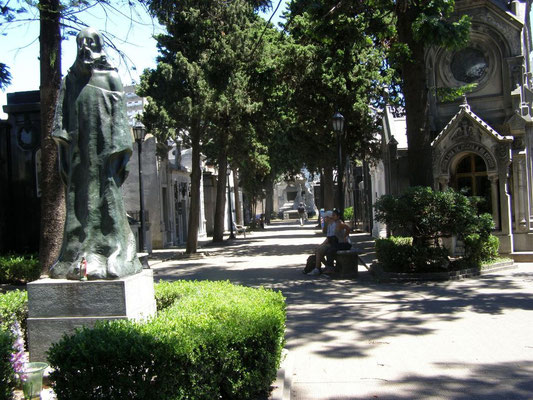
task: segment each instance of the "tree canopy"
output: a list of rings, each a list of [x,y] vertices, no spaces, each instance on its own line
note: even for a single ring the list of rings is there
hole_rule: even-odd
[[[150,11],[166,29],[168,33],[157,36],[159,54],[157,68],[144,72],[138,94],[148,97],[157,104],[152,111],[163,111],[168,116],[167,121],[173,124],[172,129],[184,135],[193,148],[192,194],[187,247],[188,252],[196,252],[199,207],[200,161],[199,155],[201,151],[208,155],[212,161],[218,163],[220,175],[225,175],[228,158],[240,159],[242,143],[249,140],[249,132],[253,132],[250,116],[258,106],[248,91],[249,80],[248,67],[252,48],[257,39],[258,29],[251,30],[257,19],[254,9],[270,4],[264,1],[239,0],[230,2],[192,0],[180,2],[166,1],[149,1]],[[215,231],[221,232],[222,215],[224,203],[224,180],[219,180],[220,184],[217,191],[217,211],[215,217]]]

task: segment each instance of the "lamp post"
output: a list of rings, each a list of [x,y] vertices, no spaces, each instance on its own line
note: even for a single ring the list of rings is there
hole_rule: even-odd
[[[140,121],[136,121],[132,129],[135,140],[138,144],[139,184],[140,211],[141,234],[139,242],[141,251],[145,251],[146,242],[145,221],[144,200],[143,183],[142,164],[141,160],[142,148],[142,143],[144,139],[146,132],[146,128]]]
[[[230,182],[231,169],[227,168],[227,176],[228,196],[228,207],[229,211],[228,220],[230,227],[230,235],[228,239],[235,239],[234,231],[233,228],[232,207],[231,195]]]
[[[342,136],[344,125],[344,116],[337,111],[332,117],[332,121],[333,129],[336,135],[337,142],[338,158],[337,162],[338,168],[337,174],[338,186],[338,210],[342,219],[343,216],[344,206],[343,179],[343,172],[344,174],[342,159]]]

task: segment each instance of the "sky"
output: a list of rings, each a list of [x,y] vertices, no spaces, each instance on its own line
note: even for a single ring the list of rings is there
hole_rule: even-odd
[[[108,31],[116,36],[111,41],[129,58],[128,65],[120,58],[116,52],[107,47],[108,57],[113,65],[117,67],[124,85],[139,81],[140,75],[145,68],[154,68],[156,64],[155,59],[157,55],[156,43],[152,35],[163,32],[163,28],[154,23],[144,10],[138,8],[137,15],[132,16],[136,23],[131,25],[129,16],[123,14],[124,10],[108,11],[106,18],[102,9],[96,8],[90,11],[86,11],[80,18],[91,26],[101,31]],[[0,91],[0,118],[7,118],[1,107],[7,104],[7,93],[22,91],[38,90],[40,81],[39,62],[39,44],[38,40],[39,30],[39,23],[37,19],[33,21],[25,21],[21,23],[13,23],[0,26],[0,61],[8,65],[12,76],[11,85],[4,91]],[[62,72],[64,76],[76,58],[76,45],[74,36],[62,42]],[[276,26],[289,0],[280,0],[281,4],[272,21]],[[278,0],[273,0],[273,9],[266,13],[261,15],[268,20],[278,4]]]

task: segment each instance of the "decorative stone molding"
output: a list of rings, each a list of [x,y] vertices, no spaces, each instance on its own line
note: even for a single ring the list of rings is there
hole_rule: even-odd
[[[497,163],[495,159],[490,150],[483,145],[479,143],[468,141],[459,143],[448,150],[441,159],[440,164],[440,169],[441,173],[448,173],[450,169],[450,165],[456,155],[465,152],[471,152],[476,154],[483,158],[486,163],[488,171],[492,171],[496,170]]]
[[[514,139],[512,143],[512,150],[517,152],[522,151],[525,149],[525,143],[523,137],[514,137]]]
[[[508,127],[509,133],[516,135],[524,134],[525,133],[526,123],[525,119],[520,115],[516,112],[506,121],[505,125]]]
[[[471,121],[467,118],[463,118],[459,123],[455,131],[452,135],[452,141],[462,141],[471,140],[478,141],[481,139],[481,135],[479,127],[473,125]]]
[[[508,143],[498,143],[493,147],[493,151],[496,156],[499,165],[502,166],[507,167],[510,163],[510,147]]]
[[[437,62],[439,75],[441,80],[446,87],[458,87],[470,83],[476,83],[477,85],[473,92],[481,90],[489,81],[493,80],[495,73],[497,72],[498,58],[496,51],[496,45],[488,42],[490,42],[489,38],[482,36],[478,33],[471,33],[470,41],[466,48],[457,51],[447,50],[440,51],[436,58]]]

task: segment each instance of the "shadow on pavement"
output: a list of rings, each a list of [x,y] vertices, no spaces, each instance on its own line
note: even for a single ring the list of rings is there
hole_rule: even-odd
[[[271,227],[260,236],[235,241],[229,246],[217,248],[212,257],[184,262],[178,259],[155,270],[155,279],[172,280],[228,280],[234,283],[254,287],[262,286],[281,291],[286,298],[287,314],[286,347],[292,352],[313,343],[322,344],[309,350],[318,356],[339,361],[349,358],[371,358],[376,346],[387,346],[392,337],[422,337],[429,334],[439,334],[439,324],[463,319],[466,312],[496,316],[515,310],[533,311],[530,287],[533,280],[533,272],[525,272],[502,274],[496,273],[462,281],[436,283],[432,282],[383,283],[373,281],[369,273],[360,265],[358,280],[332,280],[323,276],[315,277],[301,274],[306,258],[316,245],[317,239],[310,228],[308,235],[290,235],[291,242],[284,245],[285,236],[276,234],[294,231],[295,227]],[[319,398],[329,400],[348,399],[352,400],[372,398],[387,399],[531,399],[533,362],[519,360],[515,363],[439,365],[437,373],[409,375],[384,384],[384,388],[393,385],[394,395],[389,392],[376,393],[374,397],[342,396],[305,397],[305,390],[313,390],[313,385],[299,387],[297,399]],[[359,248],[373,258],[372,240],[366,235],[356,235]],[[456,367],[465,370],[459,378],[445,371]],[[524,350],[526,359],[532,360],[533,347]],[[279,244],[271,243],[279,237]]]

